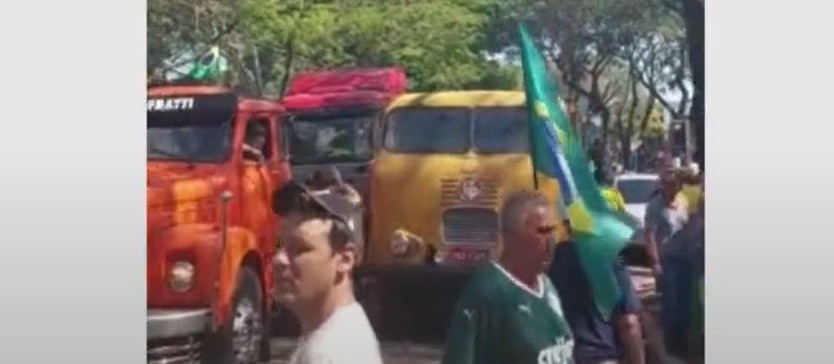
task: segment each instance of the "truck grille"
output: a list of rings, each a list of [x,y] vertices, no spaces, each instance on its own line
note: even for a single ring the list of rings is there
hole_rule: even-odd
[[[199,364],[201,357],[201,340],[196,337],[188,337],[186,338],[177,338],[148,341],[147,360],[147,364]]]
[[[443,214],[442,225],[443,238],[446,243],[460,243],[481,244],[498,243],[498,214],[492,209],[476,207],[460,207],[446,210]]]
[[[497,181],[493,179],[478,179],[481,189],[477,197],[471,200],[463,200],[461,197],[461,185],[462,179],[452,178],[441,180],[441,205],[445,207],[461,204],[465,204],[469,206],[478,206],[491,207],[496,206],[499,196],[499,185]]]

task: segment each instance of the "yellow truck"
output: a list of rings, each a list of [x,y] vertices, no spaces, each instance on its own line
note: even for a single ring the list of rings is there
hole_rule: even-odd
[[[404,327],[434,323],[441,326],[426,329],[442,331],[452,312],[453,303],[470,273],[479,265],[500,254],[501,242],[499,211],[504,197],[513,191],[534,188],[533,168],[529,154],[527,118],[524,93],[519,91],[447,91],[445,92],[404,94],[393,100],[384,114],[383,138],[370,171],[369,195],[366,203],[369,213],[369,227],[362,265],[358,273],[358,288],[371,318],[378,330],[390,334],[402,331]],[[540,179],[540,188],[555,202],[559,186]],[[559,226],[558,236],[564,238],[564,226]]]

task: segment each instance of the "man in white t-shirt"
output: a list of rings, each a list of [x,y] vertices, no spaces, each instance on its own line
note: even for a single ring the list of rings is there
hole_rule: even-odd
[[[348,209],[353,206],[343,186],[323,191],[312,191],[302,184],[292,181],[273,195],[273,210],[283,217],[280,235],[281,246],[275,260],[276,297],[279,303],[289,309],[298,317],[302,332],[299,344],[291,359],[290,364],[382,364],[378,341],[363,309],[354,296],[351,276],[359,254]]]

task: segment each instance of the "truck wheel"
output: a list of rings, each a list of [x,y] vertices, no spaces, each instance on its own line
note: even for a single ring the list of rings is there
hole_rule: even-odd
[[[215,351],[207,358],[209,363],[226,364],[252,364],[259,363],[264,352],[264,340],[268,346],[269,337],[265,325],[266,319],[264,314],[263,301],[260,280],[254,270],[248,267],[243,267],[239,274],[231,311],[231,315],[219,332],[212,337],[209,350]]]
[[[265,314],[262,321],[263,327],[261,331],[262,335],[261,334],[259,353],[259,358],[261,362],[266,362],[270,361],[272,352],[271,351],[271,344],[270,340],[272,331],[272,320],[270,310],[267,309],[263,311],[267,314]]]

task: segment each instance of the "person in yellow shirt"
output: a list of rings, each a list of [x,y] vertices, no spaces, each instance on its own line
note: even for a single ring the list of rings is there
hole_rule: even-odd
[[[606,186],[601,189],[602,196],[606,201],[611,209],[618,212],[625,212],[625,202],[623,197],[617,189],[612,187]]]
[[[686,202],[688,212],[690,215],[696,213],[700,204],[702,192],[702,183],[701,178],[698,173],[693,170],[687,169],[681,171],[682,188],[679,194],[678,198]]]
[[[625,213],[625,201],[621,193],[617,189],[613,187],[614,183],[612,173],[600,170],[596,172],[596,178],[599,185],[602,196],[605,199],[612,211]]]

